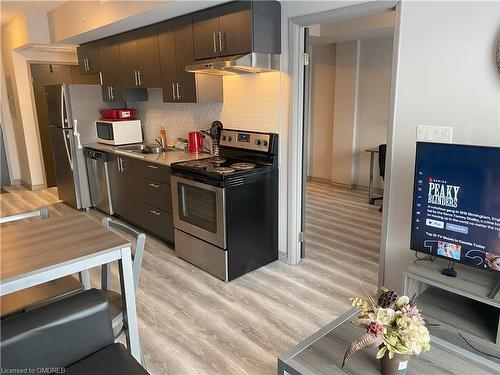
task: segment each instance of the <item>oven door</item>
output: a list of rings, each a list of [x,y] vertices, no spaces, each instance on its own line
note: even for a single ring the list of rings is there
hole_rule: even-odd
[[[225,189],[175,176],[171,176],[174,227],[187,233],[221,248],[226,249],[225,195]]]

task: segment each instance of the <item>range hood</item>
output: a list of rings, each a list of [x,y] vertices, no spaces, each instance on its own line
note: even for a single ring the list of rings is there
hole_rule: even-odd
[[[276,54],[258,53],[249,53],[224,57],[220,57],[209,59],[199,60],[185,67],[185,71],[199,74],[220,75],[232,75],[252,73],[258,73],[279,71],[280,65],[280,55]]]

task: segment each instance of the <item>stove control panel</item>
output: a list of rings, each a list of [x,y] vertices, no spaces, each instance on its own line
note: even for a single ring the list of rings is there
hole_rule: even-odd
[[[232,130],[222,129],[219,143],[221,147],[222,146],[226,146],[245,149],[265,152],[269,152],[270,142],[270,134],[266,133],[248,132]]]

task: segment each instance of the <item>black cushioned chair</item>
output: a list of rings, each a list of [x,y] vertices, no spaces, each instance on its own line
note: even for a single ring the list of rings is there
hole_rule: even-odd
[[[114,343],[114,338],[110,314],[106,300],[98,290],[91,289],[69,297],[56,301],[42,307],[1,320],[1,335],[0,348],[2,373],[14,373],[12,369],[24,369],[29,373],[29,369],[34,369],[35,373],[44,369],[46,374],[51,372],[46,369],[53,369],[52,372],[74,375],[87,374],[105,374],[109,375],[118,374],[142,375],[148,373],[129,353],[121,343]]]
[[[384,181],[385,179],[385,168],[386,160],[387,144],[383,144],[379,145],[379,158],[378,158],[380,174],[380,175]],[[383,207],[382,205],[379,209],[380,213],[381,211],[382,213]],[[383,196],[382,198],[379,199],[383,199]]]

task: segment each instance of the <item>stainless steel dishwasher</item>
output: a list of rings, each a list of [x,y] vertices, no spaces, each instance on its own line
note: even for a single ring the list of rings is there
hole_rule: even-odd
[[[109,179],[108,158],[107,153],[91,149],[85,149],[85,154],[91,197],[92,206],[113,216],[113,211]]]

